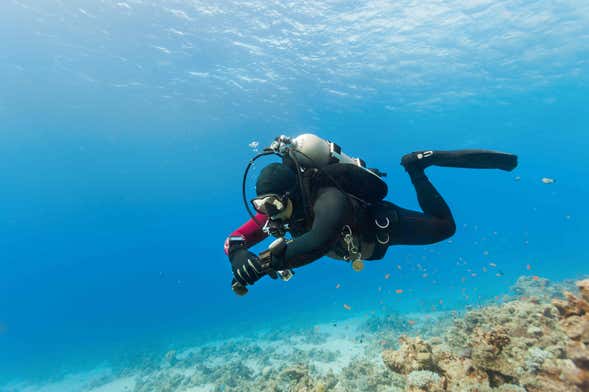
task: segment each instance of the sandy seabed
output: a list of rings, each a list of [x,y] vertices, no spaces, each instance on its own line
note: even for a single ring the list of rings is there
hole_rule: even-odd
[[[0,387],[0,391],[45,392],[85,391],[90,392],[129,392],[166,391],[191,392],[308,392],[479,391],[522,392],[567,391],[574,392],[589,391],[589,280],[553,283],[537,276],[520,278],[501,303],[488,305],[462,313],[453,311],[432,313],[371,315],[311,326],[294,332],[264,331],[252,337],[227,339],[189,348],[171,350],[116,372],[107,368],[100,368],[84,373],[71,374],[58,381],[42,384],[15,383]]]

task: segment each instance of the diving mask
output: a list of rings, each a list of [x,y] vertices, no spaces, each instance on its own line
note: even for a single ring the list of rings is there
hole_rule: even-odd
[[[281,196],[277,194],[268,194],[261,196],[257,197],[251,200],[251,203],[256,211],[263,214],[267,216],[273,216],[277,215],[286,210],[288,206],[288,194]]]

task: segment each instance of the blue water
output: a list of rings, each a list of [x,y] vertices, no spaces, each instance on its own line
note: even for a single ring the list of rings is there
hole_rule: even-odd
[[[504,294],[520,275],[538,275],[559,281],[588,273],[586,243],[589,233],[587,154],[589,146],[589,6],[584,1],[400,1],[210,2],[171,0],[95,1],[5,0],[0,6],[0,381],[54,377],[105,362],[126,365],[143,354],[268,327],[282,328],[349,317],[341,303],[349,303],[356,315],[372,311],[425,312],[434,309],[464,309]],[[247,144],[257,140],[263,147],[281,133],[293,136],[308,131],[338,142],[349,155],[362,157],[369,165],[388,172],[389,200],[408,208],[418,208],[412,186],[397,162],[404,153],[418,149],[492,148],[519,154],[521,164],[513,173],[439,168],[428,169],[428,175],[452,208],[459,228],[452,240],[430,246],[391,248],[383,261],[367,263],[365,270],[357,274],[346,264],[325,258],[301,269],[289,283],[261,280],[241,299],[230,291],[231,270],[222,249],[224,237],[247,219],[240,193],[242,172],[254,152]],[[541,177],[555,178],[555,184],[543,184]]]

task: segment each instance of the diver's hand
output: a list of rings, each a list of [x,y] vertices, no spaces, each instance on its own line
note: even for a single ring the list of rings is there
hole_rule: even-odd
[[[257,255],[245,249],[237,250],[232,256],[231,259],[232,270],[235,281],[244,286],[253,284],[266,274],[262,267],[259,259]]]
[[[245,286],[238,282],[234,279],[232,279],[231,286],[232,290],[235,294],[239,296],[243,296],[247,294],[248,293],[248,289]]]

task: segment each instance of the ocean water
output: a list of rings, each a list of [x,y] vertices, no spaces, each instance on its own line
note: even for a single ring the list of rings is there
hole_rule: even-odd
[[[231,337],[254,337],[260,330],[294,331],[371,314],[407,314],[458,311],[490,303],[507,292],[522,274],[557,281],[580,278],[589,272],[586,247],[589,230],[587,167],[589,143],[589,3],[582,1],[347,1],[47,0],[4,0],[0,5],[0,385],[42,385],[97,368],[134,369],[144,357]],[[230,289],[231,269],[222,247],[226,236],[249,218],[241,201],[241,179],[247,163],[256,153],[250,144],[255,141],[263,148],[280,134],[294,136],[308,131],[339,143],[343,151],[387,172],[388,200],[407,208],[418,209],[414,189],[398,162],[403,154],[420,149],[490,148],[518,154],[520,164],[514,172],[429,168],[427,174],[453,210],[459,230],[451,240],[428,246],[393,246],[382,261],[369,262],[359,274],[346,263],[324,258],[298,270],[290,282],[261,279],[244,298],[235,296]],[[267,158],[255,166],[247,190],[253,195],[253,180]]]

